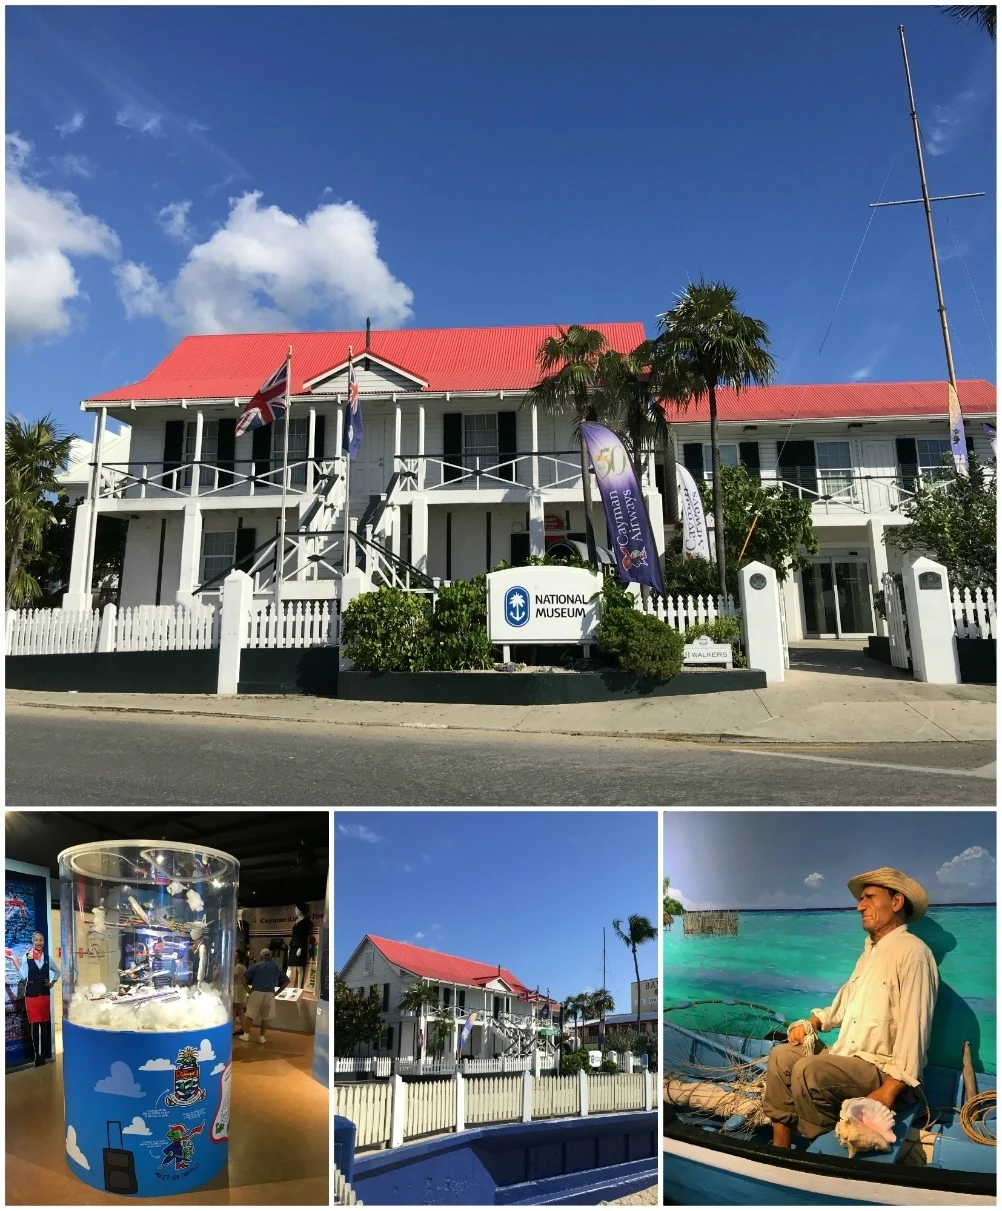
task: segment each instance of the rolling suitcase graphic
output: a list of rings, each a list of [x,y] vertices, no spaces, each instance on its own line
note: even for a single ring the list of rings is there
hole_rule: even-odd
[[[123,1195],[131,1195],[138,1193],[138,1184],[136,1175],[134,1154],[123,1147],[121,1122],[107,1121],[108,1146],[103,1151],[104,1181],[106,1191]],[[117,1145],[112,1145],[112,1128],[115,1128]]]

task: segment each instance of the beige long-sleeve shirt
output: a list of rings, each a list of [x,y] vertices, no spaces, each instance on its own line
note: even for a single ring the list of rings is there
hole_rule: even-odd
[[[811,1010],[821,1023],[820,1033],[840,1027],[838,1039],[829,1050],[832,1055],[855,1056],[879,1067],[887,1076],[914,1086],[919,1085],[925,1064],[939,982],[935,959],[925,943],[901,925],[874,944],[868,937],[849,981],[840,989],[830,1007]]]

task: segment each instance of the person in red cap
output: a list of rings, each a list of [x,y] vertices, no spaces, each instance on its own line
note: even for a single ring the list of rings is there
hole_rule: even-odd
[[[794,1130],[809,1140],[826,1133],[836,1125],[843,1101],[866,1096],[892,1110],[898,1102],[913,1098],[925,1065],[939,980],[935,959],[926,944],[908,930],[908,923],[924,916],[929,899],[922,885],[894,868],[882,867],[851,878],[847,885],[856,900],[862,926],[868,936],[851,977],[828,1007],[813,1009],[809,1018],[790,1025],[786,1041],[769,1052],[763,1110],[772,1123],[774,1147],[791,1148]],[[840,1028],[836,1042],[829,1048],[816,1036]]]

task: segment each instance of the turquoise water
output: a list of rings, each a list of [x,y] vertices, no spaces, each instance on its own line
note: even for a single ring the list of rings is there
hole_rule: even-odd
[[[853,911],[739,913],[738,936],[684,936],[680,918],[664,935],[664,1005],[668,1007],[678,1000],[728,997],[753,1002],[784,1014],[789,1021],[806,1016],[813,1007],[830,1005],[838,988],[848,979],[866,938]],[[970,1041],[977,1071],[996,1074],[996,908],[992,906],[936,908],[910,929],[928,943],[939,965],[940,985],[928,1062],[959,1069],[964,1040]]]

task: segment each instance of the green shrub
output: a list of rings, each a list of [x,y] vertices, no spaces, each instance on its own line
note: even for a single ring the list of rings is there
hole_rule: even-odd
[[[482,574],[468,581],[457,581],[439,591],[435,608],[429,622],[426,668],[440,670],[492,669],[493,665],[493,650],[487,634],[487,610],[486,577]]]
[[[570,1075],[582,1070],[587,1071],[591,1070],[588,1058],[588,1053],[585,1049],[563,1055],[560,1062],[560,1071],[562,1075]]]
[[[601,654],[613,660],[623,669],[640,675],[663,679],[674,677],[681,670],[684,640],[680,633],[654,616],[642,613],[633,606],[632,599],[612,577],[607,577],[603,588],[601,620],[596,632],[596,646]]]
[[[377,592],[364,593],[349,604],[342,618],[342,648],[357,669],[373,671],[417,671],[426,667],[428,644],[430,603],[421,596],[382,586]]]
[[[716,644],[731,644],[734,652],[734,663],[736,667],[745,667],[746,660],[741,650],[741,641],[740,620],[734,617],[722,616],[711,622],[696,623],[687,628],[684,634],[684,643],[692,643],[701,636],[706,635]]]
[[[616,1074],[619,1071],[618,1064],[610,1058],[603,1058],[601,1065],[601,1072]]]

